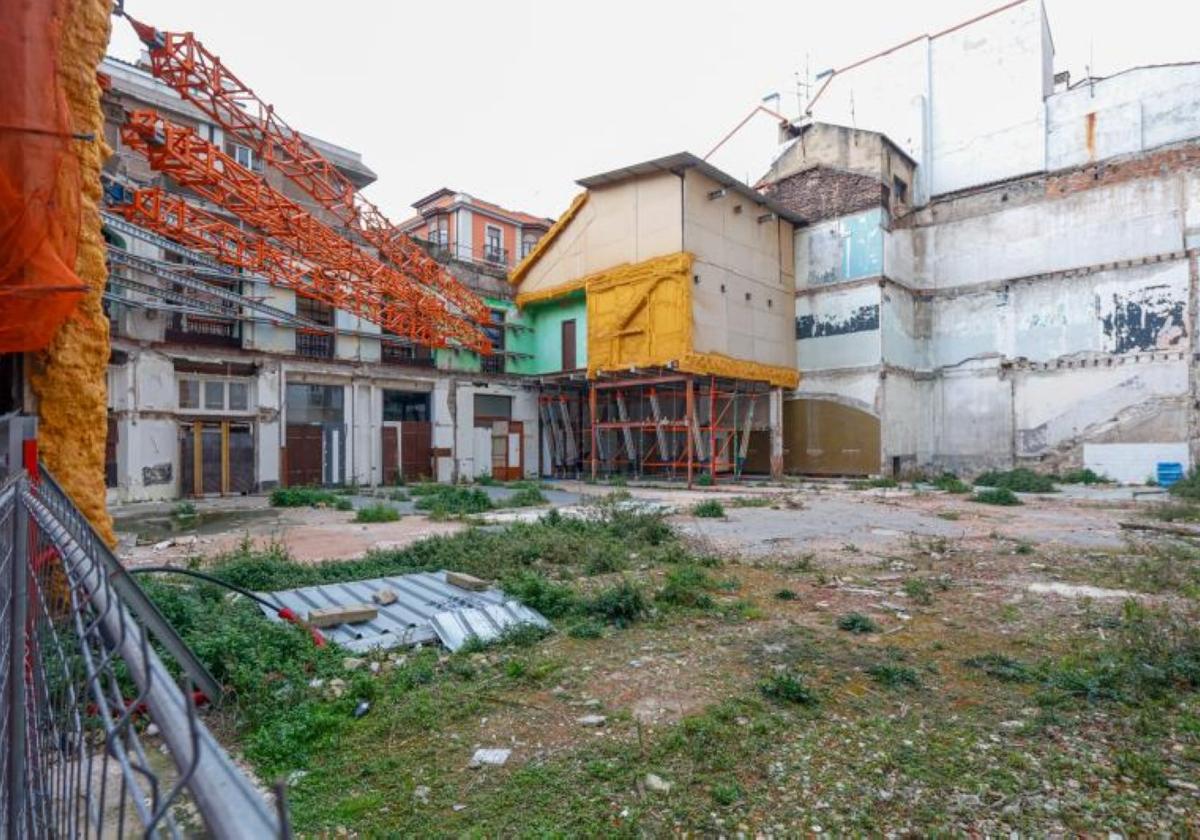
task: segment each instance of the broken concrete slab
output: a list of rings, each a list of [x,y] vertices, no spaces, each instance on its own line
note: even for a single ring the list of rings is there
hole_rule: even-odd
[[[479,748],[474,753],[467,767],[478,768],[486,765],[497,766],[501,766],[505,764],[511,755],[511,749],[503,748]]]

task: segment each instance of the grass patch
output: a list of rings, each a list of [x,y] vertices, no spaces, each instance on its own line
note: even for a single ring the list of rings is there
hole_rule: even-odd
[[[357,511],[354,519],[355,523],[384,523],[397,521],[401,518],[399,511],[389,505],[379,503],[361,508]]]
[[[939,511],[936,515],[943,520],[952,521],[957,521],[961,519],[961,514],[957,511],[947,510],[945,511]]]
[[[1012,490],[1002,487],[993,487],[977,491],[971,501],[985,504],[1001,506],[1011,506],[1022,505],[1023,503]]]
[[[530,507],[543,505],[548,503],[547,499],[541,491],[535,486],[527,486],[519,489],[511,496],[500,503],[504,507]]]
[[[908,687],[919,687],[921,683],[919,676],[913,668],[893,663],[880,663],[870,666],[867,670],[868,675],[877,683],[889,688]]]
[[[1154,505],[1149,512],[1152,518],[1165,522],[1200,522],[1200,505],[1185,502],[1181,503],[1166,503]]]
[[[684,564],[669,570],[664,585],[655,595],[656,602],[676,607],[705,610],[714,607],[714,602],[709,592],[717,587],[717,583],[702,569],[692,564]]]
[[[760,682],[758,687],[761,694],[771,700],[781,703],[809,706],[817,704],[819,700],[818,696],[806,683],[802,674],[788,671],[773,674]]]
[[[918,604],[927,606],[933,603],[933,588],[928,581],[921,578],[910,578],[904,581],[903,590],[908,597]]]
[[[967,667],[979,670],[991,677],[1004,682],[1026,683],[1034,681],[1035,675],[1029,665],[1019,660],[997,653],[989,653],[964,660],[963,664]]]
[[[691,511],[694,516],[704,518],[723,518],[725,515],[725,510],[721,502],[715,499],[711,499],[700,502],[693,506]]]
[[[426,484],[411,488],[410,493],[416,496],[415,508],[428,513],[431,518],[440,519],[478,514],[492,510],[494,506],[486,492],[476,487],[435,484]]]
[[[1012,492],[1045,493],[1056,491],[1053,478],[1047,475],[1040,474],[1026,468],[1018,468],[1008,471],[989,471],[981,474],[974,479],[974,485],[1002,489],[1006,489]]]
[[[603,625],[591,620],[582,620],[570,626],[567,631],[567,635],[573,638],[582,639],[594,639],[603,637]]]
[[[353,510],[353,504],[349,498],[343,497],[339,497],[334,504],[335,509],[342,512],[348,512]]]
[[[302,507],[335,506],[338,499],[338,494],[330,490],[312,487],[288,487],[274,489],[271,493],[269,499],[271,505],[277,507]]]
[[[625,627],[643,618],[647,614],[649,605],[641,587],[628,580],[622,580],[618,585],[602,590],[586,602],[586,609],[589,614],[618,627]]]
[[[837,621],[837,627],[841,630],[857,634],[868,634],[878,632],[879,628],[877,624],[869,617],[857,612],[852,612],[839,617]]]
[[[727,501],[731,507],[738,508],[755,508],[770,507],[778,501],[768,496],[755,495],[757,496],[738,496]]]
[[[785,588],[776,591],[774,595],[775,599],[783,601],[796,601],[800,596],[792,589]]]

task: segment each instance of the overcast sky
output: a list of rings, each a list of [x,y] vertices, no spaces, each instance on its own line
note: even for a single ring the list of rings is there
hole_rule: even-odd
[[[574,179],[685,149],[703,155],[768,93],[779,92],[785,114],[797,115],[797,76],[840,66],[918,34],[943,28],[998,5],[998,0],[858,0],[852,3],[682,0],[608,0],[602,3],[538,0],[427,2],[271,0],[126,0],[127,12],[164,30],[192,32],[294,127],[360,152],[380,178],[366,193],[396,221],[409,216],[411,202],[443,185],[537,215],[556,216],[577,190]],[[1044,0],[1056,47],[1056,68],[1081,77],[1089,62],[1100,76],[1134,65],[1200,59],[1200,1],[1142,0],[1135,4],[1098,3],[1093,0]],[[742,179],[756,179],[773,151],[774,126],[760,118],[712,161]],[[135,61],[141,46],[125,21],[115,20],[111,54]]]

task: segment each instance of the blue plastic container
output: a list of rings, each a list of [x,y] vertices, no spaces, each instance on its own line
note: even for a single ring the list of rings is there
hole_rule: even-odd
[[[1158,462],[1156,468],[1156,479],[1159,486],[1164,487],[1169,487],[1176,483],[1184,477],[1184,473],[1183,464],[1176,462]]]

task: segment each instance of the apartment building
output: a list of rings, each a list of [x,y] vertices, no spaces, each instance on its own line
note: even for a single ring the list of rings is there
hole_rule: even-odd
[[[429,243],[435,250],[457,260],[488,266],[497,266],[510,269],[531,252],[538,241],[549,229],[554,220],[507,209],[456,190],[442,188],[414,202],[415,215],[398,226],[411,236]]]
[[[158,500],[198,495],[249,493],[289,484],[383,483],[426,476],[450,482],[487,473],[509,478],[538,474],[537,393],[534,384],[506,370],[517,356],[504,350],[506,336],[519,330],[504,323],[513,298],[502,260],[459,258],[439,251],[448,271],[488,301],[496,316],[489,331],[500,352],[483,358],[469,351],[423,347],[387,333],[367,320],[248,274],[238,274],[110,214],[105,215],[111,277],[106,299],[112,337],[107,475],[110,501]],[[117,203],[132,188],[155,184],[177,194],[182,188],[151,168],[144,157],[121,143],[120,128],[130,110],[153,108],[170,121],[190,127],[330,226],[342,227],[336,218],[315,205],[284,177],[236,142],[142,67],[109,58],[103,62],[105,139],[114,152],[105,165],[106,200]],[[376,178],[357,152],[318,138],[307,138],[360,190]],[[549,224],[524,214],[505,213],[515,220],[509,234],[517,244]],[[221,216],[223,211],[189,194],[187,200]],[[486,221],[480,241],[489,241]]]

